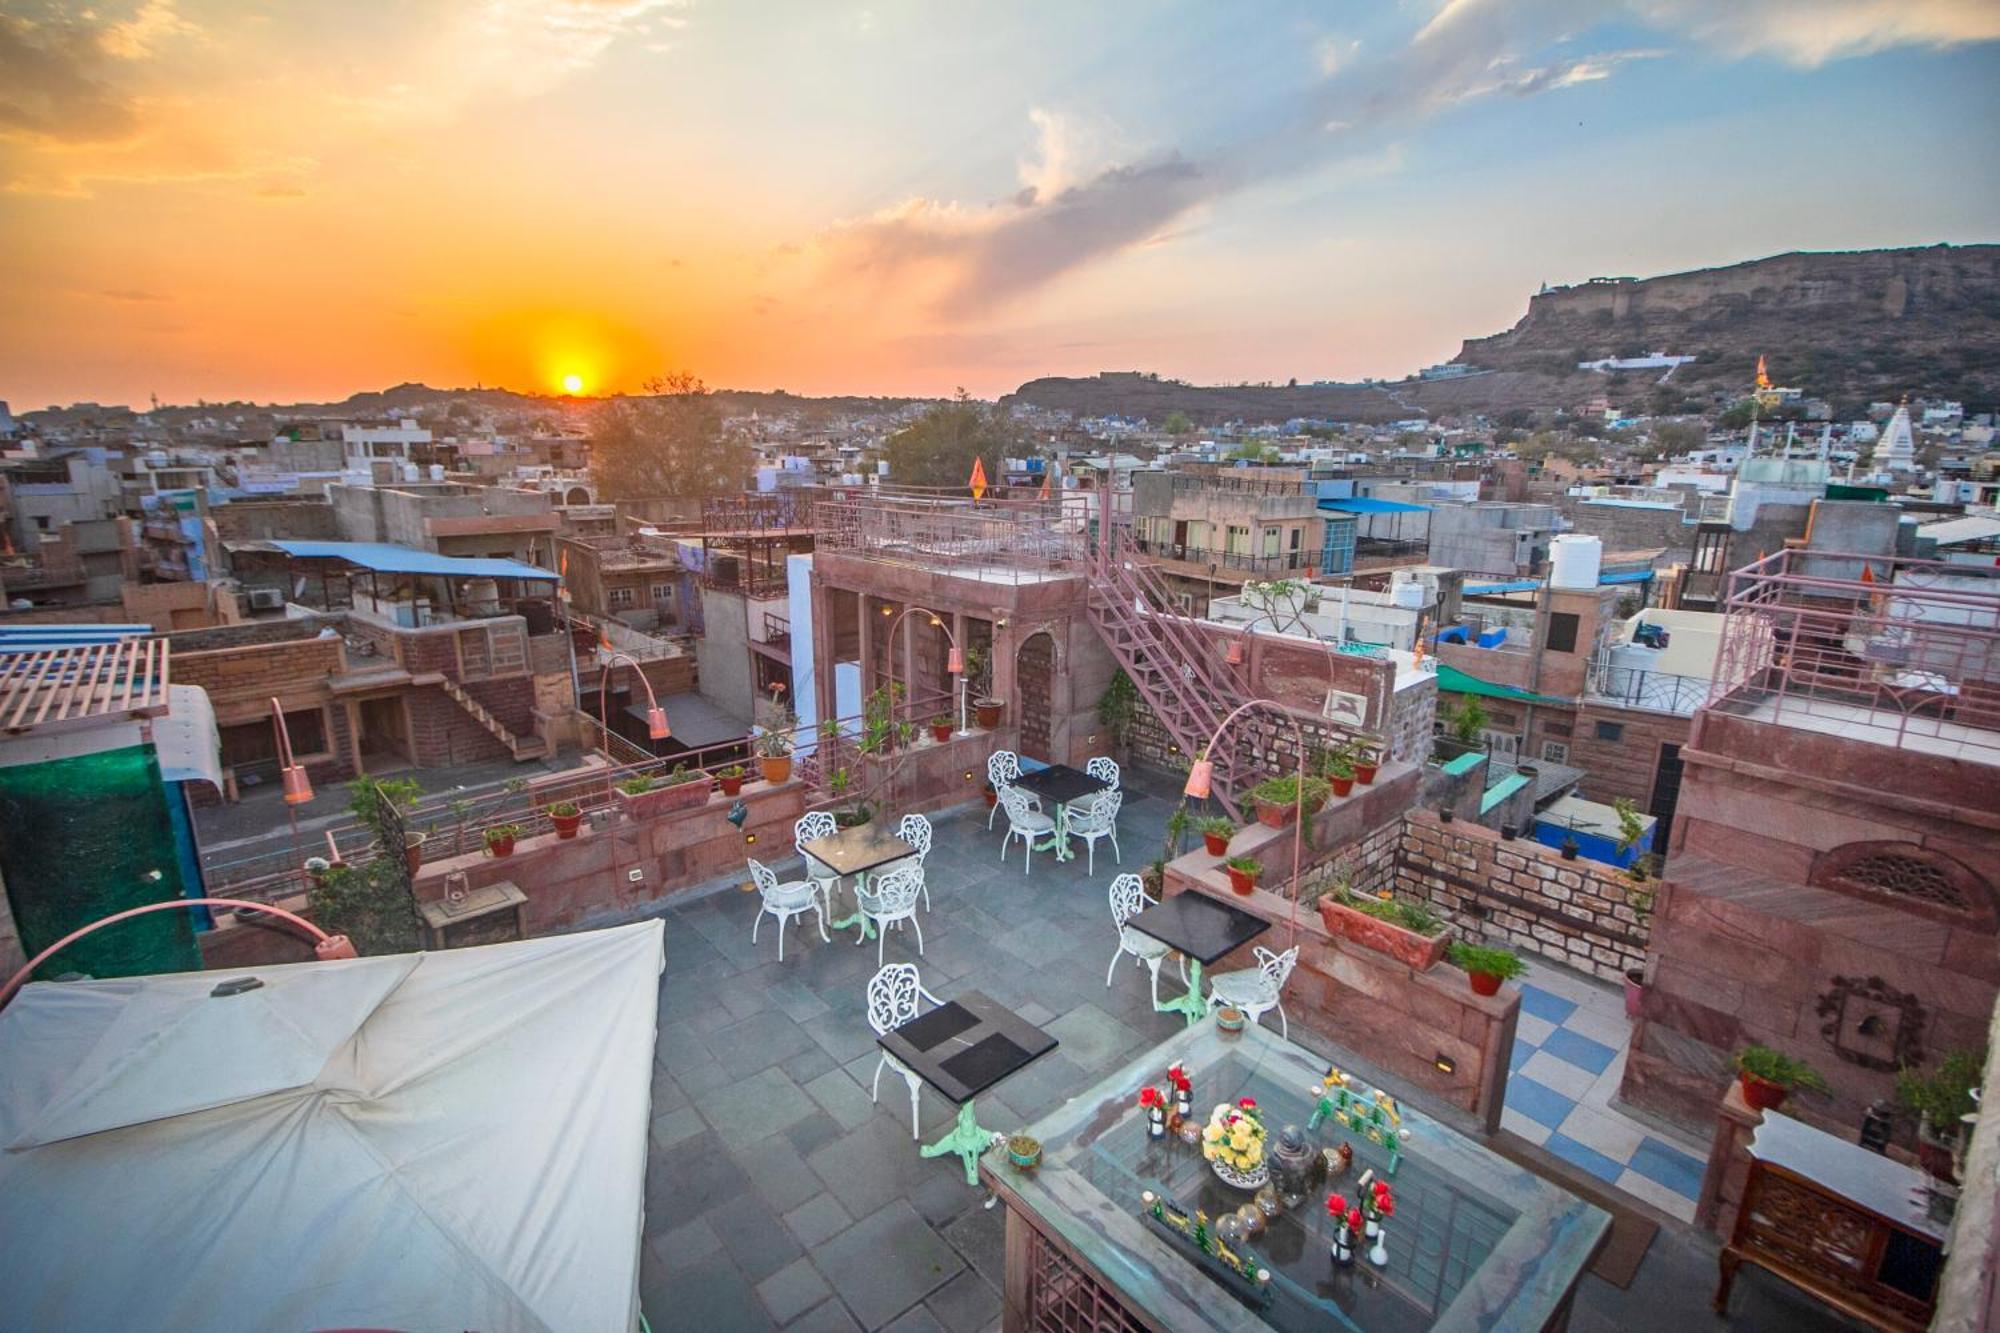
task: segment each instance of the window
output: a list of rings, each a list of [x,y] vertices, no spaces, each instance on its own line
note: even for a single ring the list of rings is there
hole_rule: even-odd
[[[1544,763],[1567,764],[1569,757],[1569,747],[1565,743],[1553,741],[1545,741],[1541,748],[1541,757]]]
[[[673,600],[674,592],[673,584],[668,583],[654,583],[651,590],[654,603],[668,603]]]
[[[1595,738],[1601,741],[1617,742],[1622,740],[1624,724],[1599,720],[1595,724]]]
[[[1274,526],[1263,528],[1263,556],[1274,556],[1278,554],[1280,530]]]
[[[1246,555],[1250,553],[1250,530],[1247,526],[1229,525],[1226,528],[1226,553],[1234,555]]]
[[[635,603],[635,594],[633,589],[629,587],[618,587],[607,590],[607,605],[612,608],[631,608]]]
[[[1579,625],[1579,615],[1572,613],[1552,613],[1549,619],[1547,639],[1547,648],[1552,652],[1569,653],[1575,652]]]

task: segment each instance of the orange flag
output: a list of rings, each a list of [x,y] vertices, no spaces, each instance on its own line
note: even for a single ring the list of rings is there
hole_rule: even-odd
[[[1045,470],[1038,497],[1043,500],[1049,499],[1051,495],[1051,473]]]
[[[982,459],[976,457],[969,483],[972,496],[976,499],[982,498],[987,486],[987,480],[984,472]]]
[[[1767,372],[1765,356],[1759,355],[1756,372],[1756,386],[1760,389],[1767,389],[1772,386]]]

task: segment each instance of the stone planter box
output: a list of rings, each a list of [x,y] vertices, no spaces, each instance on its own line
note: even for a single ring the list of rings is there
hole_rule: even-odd
[[[636,795],[614,788],[614,796],[629,818],[637,820],[672,811],[694,808],[705,804],[710,794],[710,786],[707,780],[698,779],[667,787],[658,787]]]
[[[1389,956],[1416,971],[1428,971],[1442,959],[1450,939],[1446,931],[1432,937],[1423,936],[1338,902],[1329,895],[1319,899],[1317,905],[1329,933],[1346,939],[1360,946]]]

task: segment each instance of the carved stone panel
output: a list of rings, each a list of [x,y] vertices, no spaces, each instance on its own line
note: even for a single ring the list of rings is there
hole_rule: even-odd
[[[1928,1014],[1916,995],[1890,988],[1881,977],[1837,977],[1817,1001],[1816,1011],[1822,1021],[1821,1033],[1841,1059],[1865,1068],[1887,1072],[1923,1064],[1923,1036]]]

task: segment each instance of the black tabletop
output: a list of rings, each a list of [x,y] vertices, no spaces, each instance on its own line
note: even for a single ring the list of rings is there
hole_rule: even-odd
[[[1067,805],[1094,794],[1111,785],[1106,781],[1066,765],[1054,765],[1029,773],[1024,773],[1012,784],[1057,805]]]
[[[914,849],[911,844],[898,837],[881,821],[872,821],[867,824],[841,830],[833,835],[812,840],[799,845],[799,850],[841,875],[857,874],[912,856]]]
[[[878,1037],[879,1045],[949,1100],[962,1105],[1058,1045],[1057,1040],[978,991],[971,991]]]
[[[1270,923],[1255,915],[1197,892],[1184,891],[1129,918],[1126,925],[1208,966],[1269,929]]]

